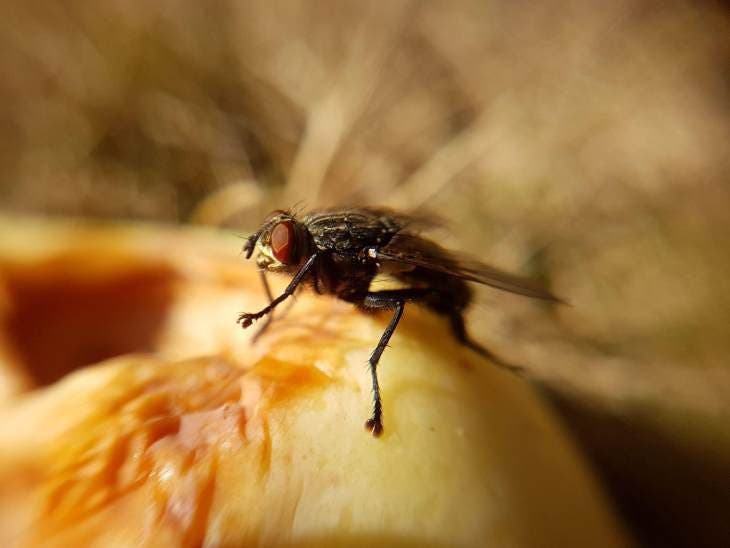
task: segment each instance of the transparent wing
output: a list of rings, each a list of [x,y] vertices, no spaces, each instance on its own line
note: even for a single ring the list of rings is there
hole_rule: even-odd
[[[451,252],[432,242],[411,234],[397,234],[386,246],[377,251],[377,260],[427,269],[521,295],[556,302],[563,301],[531,280],[506,272],[476,260],[465,260],[454,256]]]

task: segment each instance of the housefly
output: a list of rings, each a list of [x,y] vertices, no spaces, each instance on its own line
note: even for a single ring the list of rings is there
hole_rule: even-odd
[[[301,284],[308,284],[319,294],[331,294],[362,309],[387,309],[393,311],[393,315],[369,360],[373,395],[373,413],[364,425],[375,437],[382,433],[382,405],[377,375],[378,362],[401,318],[406,302],[419,304],[447,318],[452,332],[458,341],[501,366],[514,368],[471,339],[465,328],[464,313],[472,299],[472,291],[467,282],[475,282],[529,297],[558,302],[554,295],[530,281],[473,260],[466,260],[418,234],[426,219],[381,208],[343,208],[314,211],[298,219],[292,212],[278,210],[269,215],[259,229],[246,240],[244,250],[247,260],[258,249],[257,262],[270,303],[257,312],[240,314],[238,321],[245,329],[255,321],[268,315],[266,327],[275,308],[294,293]],[[273,298],[264,274],[269,271],[290,274],[292,279],[282,294]],[[370,284],[378,274],[386,274],[400,282],[400,289],[374,290]]]

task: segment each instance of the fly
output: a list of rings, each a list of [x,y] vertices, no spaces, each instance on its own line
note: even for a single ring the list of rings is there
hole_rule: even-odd
[[[465,328],[464,313],[472,300],[472,291],[467,282],[475,282],[529,297],[556,302],[561,300],[531,281],[499,270],[478,261],[462,259],[434,242],[419,235],[418,230],[424,219],[382,208],[344,208],[314,211],[298,220],[292,212],[280,210],[273,212],[255,233],[248,237],[244,249],[247,260],[258,249],[256,261],[261,271],[263,284],[270,301],[268,305],[257,312],[240,314],[238,322],[246,329],[256,320],[269,316],[257,336],[270,325],[272,311],[305,283],[321,294],[331,294],[364,310],[385,309],[393,311],[393,316],[369,359],[373,396],[373,413],[364,425],[375,437],[383,433],[382,404],[377,374],[377,365],[402,316],[406,303],[417,303],[448,319],[452,333],[462,344],[499,365],[511,369],[517,368],[501,360],[470,337]],[[282,294],[274,298],[266,280],[265,272],[280,272],[291,275],[292,279]],[[371,283],[376,276],[383,273],[395,278],[404,286],[400,289],[371,291]]]

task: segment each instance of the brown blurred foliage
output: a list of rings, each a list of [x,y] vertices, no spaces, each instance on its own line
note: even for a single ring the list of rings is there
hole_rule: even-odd
[[[545,279],[572,305],[553,311],[507,296],[484,292],[490,306],[477,306],[473,319],[477,333],[512,360],[525,363],[566,416],[641,539],[648,544],[689,546],[730,544],[730,434],[726,426],[730,413],[730,254],[725,249],[730,233],[730,18],[723,4],[678,1],[556,2],[534,3],[501,1],[279,2],[218,0],[207,2],[52,2],[6,0],[0,8],[0,207],[3,212],[222,224],[249,229],[271,208],[296,204],[380,204],[435,211],[451,222],[447,243],[475,252],[490,262]]]

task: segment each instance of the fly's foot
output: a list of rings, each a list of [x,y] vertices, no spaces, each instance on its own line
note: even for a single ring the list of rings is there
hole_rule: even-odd
[[[380,418],[371,418],[366,421],[364,425],[366,430],[372,433],[373,437],[378,437],[382,434],[383,430],[383,426]]]
[[[237,319],[237,323],[241,324],[242,328],[245,329],[252,325],[254,320],[258,319],[259,315],[255,313],[241,313]]]

